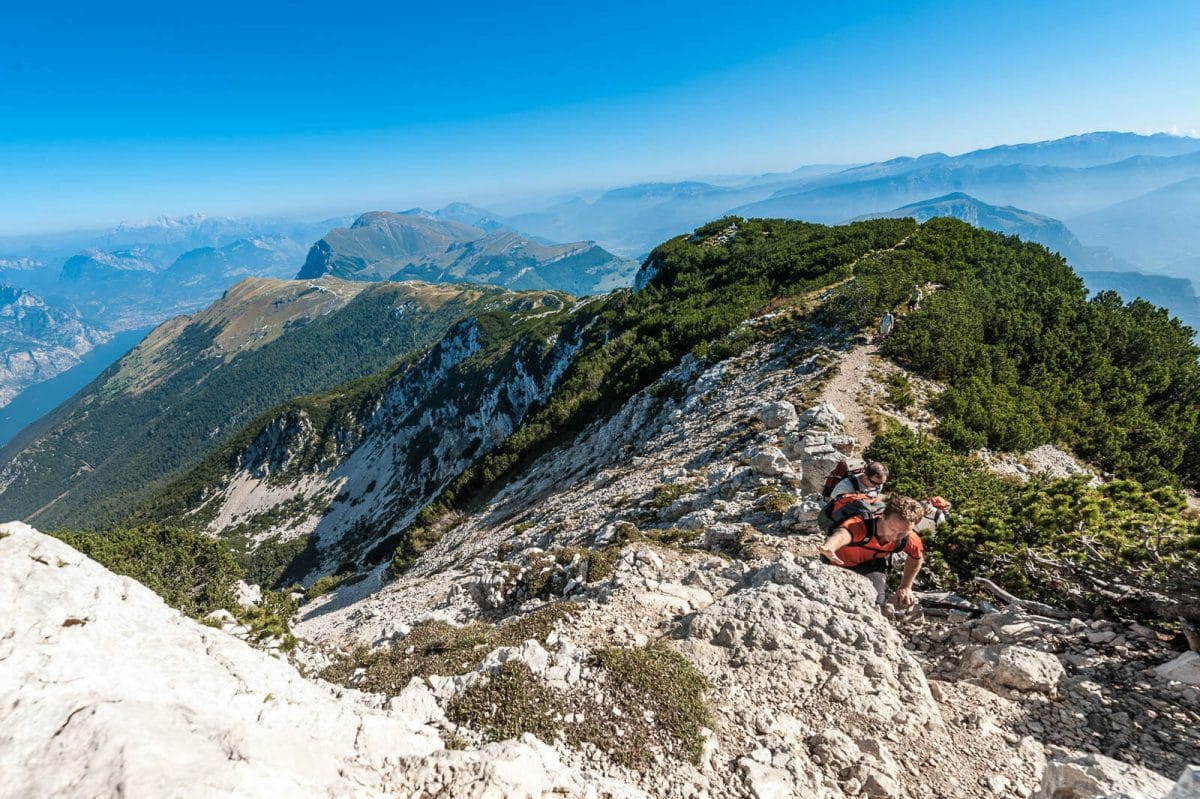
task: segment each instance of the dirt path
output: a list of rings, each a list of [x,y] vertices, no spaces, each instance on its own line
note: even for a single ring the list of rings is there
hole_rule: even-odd
[[[838,373],[826,385],[821,396],[845,416],[844,425],[846,434],[853,436],[857,441],[857,448],[860,453],[873,441],[873,433],[861,406],[859,395],[862,386],[868,379],[868,374],[878,353],[877,345],[867,344],[850,349],[841,359]]]

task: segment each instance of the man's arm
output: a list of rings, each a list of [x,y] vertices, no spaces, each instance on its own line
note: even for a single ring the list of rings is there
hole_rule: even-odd
[[[905,562],[899,587],[896,593],[896,601],[902,607],[908,607],[916,603],[912,593],[912,586],[923,562],[923,558],[915,558],[910,555]]]
[[[835,565],[843,565],[843,561],[836,554],[837,551],[851,542],[851,534],[843,528],[839,527],[834,530],[823,545],[818,547],[817,551]]]

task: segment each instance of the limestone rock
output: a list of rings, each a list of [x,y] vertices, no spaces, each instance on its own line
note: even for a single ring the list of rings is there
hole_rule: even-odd
[[[262,589],[259,585],[253,584],[249,584],[241,580],[236,583],[234,594],[235,602],[241,607],[246,608],[260,604],[262,601]]]
[[[553,751],[531,737],[466,752],[446,752],[436,731],[412,716],[372,708],[353,691],[338,691],[304,678],[289,664],[179,614],[143,585],[109,572],[69,546],[19,523],[0,527],[0,645],[0,796],[339,796],[374,797],[423,794],[436,784],[453,796],[539,796],[545,793],[585,794],[589,779],[560,763]],[[429,718],[433,709],[416,695],[404,697],[399,706]],[[604,790],[610,795],[637,796],[637,792],[614,783]]]
[[[986,646],[969,648],[964,654],[960,669],[961,676],[974,677],[991,686],[1051,694],[1056,694],[1059,686],[1065,676],[1065,671],[1057,658],[1052,655],[1017,645],[995,644]]]
[[[799,417],[794,405],[786,400],[768,403],[759,409],[759,416],[768,430],[783,428],[788,431],[798,425]]]
[[[779,448],[771,446],[765,446],[756,449],[750,454],[749,463],[750,468],[756,473],[765,476],[782,478],[788,481],[800,481],[800,474],[789,460]]]
[[[801,429],[812,427],[823,428],[832,432],[841,432],[845,416],[828,402],[823,402],[804,411],[799,416],[799,425]]]
[[[1068,750],[1056,750],[1043,772],[1041,785],[1033,799],[1096,799],[1114,794],[1133,799],[1159,799],[1172,789],[1172,781],[1153,772],[1097,754],[1072,752]]]
[[[1200,686],[1200,653],[1189,651],[1170,661],[1156,667],[1155,672],[1164,679],[1183,683],[1195,686]]]

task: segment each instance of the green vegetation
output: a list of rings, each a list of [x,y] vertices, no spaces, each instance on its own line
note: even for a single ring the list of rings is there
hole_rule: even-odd
[[[904,372],[895,370],[886,380],[887,392],[887,400],[890,405],[899,410],[905,410],[909,408],[915,403],[915,399],[910,380]]]
[[[942,495],[954,504],[951,520],[925,541],[933,576],[952,588],[969,591],[971,577],[982,576],[994,579],[1014,593],[1055,605],[1070,603],[1089,613],[1098,606],[1152,622],[1156,612],[1132,592],[1123,595],[1077,579],[1068,590],[1062,570],[1073,566],[1100,575],[1124,575],[1118,578],[1170,593],[1168,588],[1200,579],[1200,527],[1195,514],[1188,512],[1181,492],[1170,485],[1148,488],[1130,480],[1116,480],[1092,489],[1082,477],[1054,480],[1038,477],[1024,484],[1006,480],[985,470],[977,460],[957,453],[945,444],[895,425],[874,440],[866,455],[890,464],[889,492],[914,496]]]
[[[589,305],[576,315],[574,328],[582,333],[584,343],[544,407],[536,412],[498,448],[480,458],[423,510],[414,524],[397,538],[394,568],[401,571],[436,539],[435,523],[452,510],[467,510],[490,495],[546,449],[567,440],[592,421],[610,415],[639,390],[649,387],[689,352],[719,358],[741,349],[757,335],[740,322],[782,297],[796,297],[850,277],[855,262],[873,252],[891,248],[916,228],[912,220],[878,220],[833,227],[781,220],[737,220],[739,234],[725,246],[705,246],[706,239],[736,220],[722,219],[697,229],[693,235],[676,237],[653,250],[646,262],[654,276],[640,292],[616,291],[599,306]]]
[[[0,496],[0,514],[37,523],[83,529],[129,523],[134,507],[165,489],[169,483],[272,406],[289,398],[319,391],[378,372],[405,355],[434,343],[451,325],[504,293],[496,288],[467,287],[462,295],[431,308],[422,307],[411,289],[394,283],[366,288],[340,310],[305,322],[263,347],[242,352],[226,362],[223,357],[206,357],[221,329],[191,324],[153,356],[172,365],[156,383],[138,391],[112,391],[108,381],[117,377],[124,361],[113,365],[48,420],[42,444],[25,452],[20,482]],[[131,523],[165,520],[173,515],[153,503]],[[34,517],[34,513],[61,494],[69,480],[72,490]],[[394,314],[400,304],[411,310]]]
[[[859,263],[856,279],[828,309],[831,324],[847,323],[854,329],[872,325],[885,309],[900,307],[916,282],[941,284],[916,313],[904,317],[882,351],[919,374],[945,382],[948,387],[931,408],[941,417],[939,436],[959,452],[984,447],[1017,452],[1053,441],[1116,474],[1158,484],[1200,480],[1200,349],[1192,342],[1192,332],[1162,310],[1139,300],[1124,305],[1113,292],[1103,292],[1088,300],[1083,284],[1060,257],[1039,246],[974,228],[952,219],[934,219],[921,226],[904,247]]]
[[[363,647],[333,663],[320,674],[323,679],[373,692],[395,695],[404,689],[412,677],[423,677],[436,674],[446,676],[459,675],[475,669],[490,651],[501,646],[518,646],[530,638],[544,642],[558,621],[566,617],[570,610],[570,603],[557,603],[509,623],[493,625],[479,623],[458,627],[439,621],[424,622],[417,625],[399,642],[373,650]],[[351,684],[351,678],[359,667],[366,671]]]
[[[155,525],[127,529],[116,529],[103,533],[59,532],[55,536],[112,571],[132,578],[159,594],[170,605],[190,616],[199,618],[214,610],[233,607],[233,588],[242,573],[232,554],[222,542],[180,528]]]
[[[244,580],[268,589],[277,589],[283,587],[285,574],[307,549],[309,536],[305,535],[284,542],[276,538],[261,542],[251,549],[248,541],[232,538],[223,539],[232,550],[245,574]]]
[[[596,657],[614,683],[614,692],[627,717],[636,718],[651,714],[653,721],[639,732],[652,740],[644,742],[654,744],[671,754],[684,757],[698,764],[704,742],[699,730],[712,723],[705,699],[706,693],[711,686],[695,667],[675,650],[660,642],[653,642],[643,647],[632,649],[608,648],[597,652]],[[628,758],[640,761],[649,753],[636,732],[622,743]]]
[[[104,533],[80,532],[58,532],[57,537],[115,573],[130,577],[160,595],[167,604],[194,618],[201,619],[215,610],[227,610],[248,629],[256,642],[278,637],[284,652],[294,647],[296,642],[288,623],[298,608],[286,593],[265,591],[258,606],[243,608],[234,603],[233,590],[243,571],[225,543],[184,529],[157,525],[145,525],[135,528],[110,530]],[[205,622],[220,628],[220,622]]]
[[[764,493],[762,498],[759,503],[759,507],[767,513],[776,516],[781,516],[785,513],[794,505],[796,501],[794,497],[786,492],[775,489]]]
[[[548,742],[552,742],[566,725],[563,715],[571,711],[559,693],[538,680],[524,663],[510,660],[485,680],[478,681],[450,703],[447,709],[447,716],[450,720],[485,732],[490,741],[500,741],[517,738],[528,732]]]
[[[693,489],[688,485],[681,483],[674,484],[660,484],[653,489],[650,505],[654,509],[661,510],[670,506],[673,502]]]
[[[596,653],[596,662],[608,679],[608,703],[601,703],[584,692],[561,693],[539,681],[523,663],[508,662],[487,679],[478,681],[449,704],[447,715],[453,721],[483,731],[491,741],[501,741],[530,732],[549,742],[560,736],[575,748],[590,743],[605,751],[614,762],[637,770],[653,763],[656,754],[698,763],[703,749],[702,728],[712,723],[705,696],[710,686],[702,675],[682,656],[664,644],[654,643],[638,649],[605,648]]]
[[[344,583],[347,579],[345,575],[327,575],[319,578],[304,591],[304,599],[306,602],[328,593]]]
[[[252,639],[261,642],[274,638],[279,639],[281,651],[291,651],[296,645],[297,641],[290,629],[289,620],[297,613],[298,603],[285,591],[264,591],[262,601],[257,605],[246,608],[236,606],[229,608],[239,623],[249,628]]]

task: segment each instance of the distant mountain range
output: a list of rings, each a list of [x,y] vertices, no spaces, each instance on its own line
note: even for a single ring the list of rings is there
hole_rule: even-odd
[[[1200,245],[1194,243],[1200,220],[1200,204],[1193,181],[1200,179],[1200,139],[1162,134],[1096,132],[1051,141],[994,147],[953,156],[937,153],[846,167],[827,166],[725,181],[640,184],[611,190],[592,200],[572,196],[541,208],[518,209],[502,220],[517,230],[557,239],[593,239],[615,253],[638,256],[674,233],[726,215],[778,217],[835,223],[959,193],[968,194],[993,207],[1011,206],[1066,222],[1080,237],[1083,248],[1098,244],[1110,248],[1116,259],[1104,269],[1159,269],[1169,267],[1173,275],[1200,278]]]
[[[491,221],[486,212],[458,203],[434,214],[418,209],[404,213],[374,212],[361,215],[351,227],[333,229],[312,247],[297,278],[315,278],[328,274],[353,280],[410,280],[487,283],[513,289],[556,289],[578,295],[603,293],[631,283],[638,263],[615,256],[589,241],[566,244],[542,244]],[[458,220],[464,219],[490,227],[491,231]]]
[[[84,323],[76,311],[49,305],[41,298],[26,290],[0,284],[0,407],[4,406],[28,386],[51,378],[77,365],[82,357],[94,347],[108,340],[111,335],[103,330]]]

